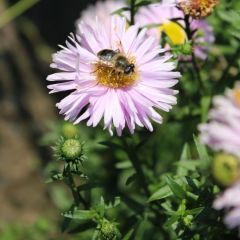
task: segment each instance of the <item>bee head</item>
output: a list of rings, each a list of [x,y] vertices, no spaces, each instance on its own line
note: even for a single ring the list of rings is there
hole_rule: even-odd
[[[125,75],[126,74],[129,74],[133,72],[134,72],[135,65],[134,64],[130,64],[126,66],[124,70]]]

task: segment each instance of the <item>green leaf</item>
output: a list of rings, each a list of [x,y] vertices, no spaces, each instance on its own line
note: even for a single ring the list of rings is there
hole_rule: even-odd
[[[181,154],[180,161],[184,161],[190,159],[191,159],[191,155],[189,145],[188,143],[185,143],[183,149],[183,150]]]
[[[189,170],[190,171],[195,171],[197,167],[201,165],[201,163],[199,161],[195,160],[187,160],[185,161],[181,161],[174,164],[178,166],[178,170],[177,175],[186,176]]]
[[[177,171],[177,175],[184,176],[186,176],[188,172],[189,169],[187,168],[188,166],[189,165],[185,162],[189,161],[190,158],[191,160],[191,155],[189,146],[186,142],[185,144],[182,151],[180,159],[180,161],[175,164],[178,165]]]
[[[146,6],[152,3],[151,1],[144,0],[140,2],[136,4],[135,3],[135,7],[137,7],[137,8],[142,6]]]
[[[153,193],[147,201],[148,202],[150,202],[158,200],[163,199],[172,195],[172,192],[169,186],[164,186],[162,187]]]
[[[178,215],[172,215],[167,221],[165,224],[166,227],[170,227],[171,226],[178,221],[179,217]]]
[[[72,210],[74,211],[70,211],[63,214],[64,217],[73,219],[84,220],[90,220],[94,218],[96,214],[97,213],[93,210]]]
[[[128,160],[126,161],[122,161],[117,163],[116,166],[117,169],[127,169],[132,168],[132,163]]]
[[[126,181],[126,185],[128,186],[130,184],[134,181],[135,181],[136,177],[137,179],[137,175],[135,172],[134,174],[128,177]]]
[[[109,209],[117,207],[119,204],[120,206],[121,201],[120,197],[115,197],[114,202],[112,203],[107,204],[109,205],[105,205],[105,209]]]
[[[206,163],[204,164],[205,166],[203,167],[208,167],[210,164],[210,159],[206,148],[205,145],[202,144],[196,136],[192,136],[194,137],[194,141],[196,146],[199,157],[199,159],[203,162],[201,163]]]
[[[78,192],[88,190],[93,188],[97,188],[100,187],[100,183],[96,182],[88,182],[90,183],[83,184],[77,187]]]
[[[186,210],[185,213],[188,215],[197,215],[201,213],[203,211],[204,207],[198,207],[200,208],[195,208],[190,210]]]
[[[171,178],[168,176],[165,177],[166,182],[170,188],[174,195],[181,199],[185,199],[186,198],[186,194],[183,188]]]
[[[116,14],[121,15],[122,12],[128,11],[132,10],[128,7],[123,7],[111,13],[111,15],[115,15]]]
[[[130,240],[131,236],[132,237],[135,230],[134,229],[130,229],[126,235],[124,236],[122,240]]]
[[[119,144],[115,143],[111,141],[102,141],[98,143],[105,146],[106,146],[112,149],[122,149],[122,146]]]
[[[204,96],[203,98],[202,96],[201,103],[201,122],[206,122],[208,118],[208,113],[211,102],[211,100],[210,96]]]
[[[62,173],[55,173],[45,182],[48,183],[55,182],[56,181],[60,181],[64,179],[64,177]]]

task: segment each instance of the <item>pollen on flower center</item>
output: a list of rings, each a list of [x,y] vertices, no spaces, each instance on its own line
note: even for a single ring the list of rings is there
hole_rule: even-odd
[[[234,99],[238,106],[240,106],[240,89],[236,89],[234,92]]]
[[[98,83],[98,84],[111,88],[122,88],[130,86],[136,81],[137,77],[136,70],[133,72],[129,74],[126,74],[122,72],[118,69],[113,66],[107,64],[100,61],[94,64],[94,74],[96,75],[96,79]]]

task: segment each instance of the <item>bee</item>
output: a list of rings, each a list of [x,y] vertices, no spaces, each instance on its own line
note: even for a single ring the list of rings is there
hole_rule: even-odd
[[[113,51],[115,50],[107,49],[103,49],[97,53],[98,58],[102,61],[113,66],[118,73],[122,73],[123,74],[128,75],[134,72],[135,65],[129,62],[127,58],[123,55],[121,54],[119,50]]]

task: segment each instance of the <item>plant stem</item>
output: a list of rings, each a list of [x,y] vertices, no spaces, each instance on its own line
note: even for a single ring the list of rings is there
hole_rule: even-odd
[[[83,198],[79,192],[75,184],[72,173],[69,166],[66,166],[68,167],[64,170],[68,180],[68,186],[70,187],[74,200],[76,206],[79,206],[81,202],[83,204],[85,208],[88,208],[88,204],[87,203]]]
[[[135,1],[137,0],[131,0],[130,3],[130,25],[134,25],[135,21],[134,19],[135,15]]]
[[[127,153],[130,161],[131,161],[134,168],[136,172],[139,183],[142,187],[144,191],[146,196],[148,197],[150,196],[150,192],[148,188],[147,182],[143,171],[141,163],[136,152],[133,148],[133,146],[129,146],[125,138],[122,138],[123,145],[126,150]]]
[[[204,87],[204,86],[200,71],[199,66],[197,64],[196,57],[194,52],[192,52],[192,64],[195,71],[198,82],[201,89],[201,94]],[[184,19],[186,27],[186,33],[189,41],[190,39],[190,42],[193,38],[193,36],[194,32],[191,31],[190,24],[190,18],[187,14]]]
[[[34,5],[40,1],[38,0],[20,0],[15,4],[12,6],[11,6],[5,11],[1,14],[0,23],[0,28],[4,26],[8,23],[15,19],[15,18],[19,16],[24,12],[30,8]]]

